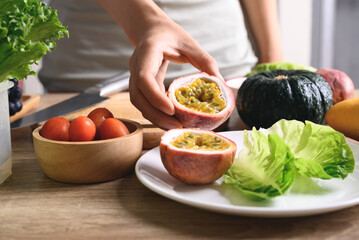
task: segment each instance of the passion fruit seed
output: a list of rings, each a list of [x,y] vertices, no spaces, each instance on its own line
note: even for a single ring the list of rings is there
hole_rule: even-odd
[[[208,134],[200,134],[188,132],[185,132],[184,134],[176,138],[171,144],[176,147],[179,148],[198,150],[224,150],[229,148],[230,144],[227,142],[216,136]]]
[[[178,102],[183,105],[193,110],[205,113],[215,114],[223,110],[226,106],[226,102],[222,99],[220,90],[217,84],[213,82],[206,82],[204,79],[198,78],[189,85],[178,89],[175,91],[175,95]]]

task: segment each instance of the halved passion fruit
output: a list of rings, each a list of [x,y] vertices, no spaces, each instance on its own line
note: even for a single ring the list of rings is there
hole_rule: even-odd
[[[196,129],[173,129],[166,132],[161,138],[160,149],[161,158],[164,166],[171,176],[182,182],[189,184],[208,184],[220,178],[232,164],[236,153],[237,147],[235,143],[229,139],[212,131]]]
[[[179,78],[174,80],[170,86],[168,91],[168,95],[175,107],[175,115],[185,128],[198,128],[208,130],[213,130],[225,122],[233,111],[235,104],[233,93],[223,80],[205,73],[198,73]]]

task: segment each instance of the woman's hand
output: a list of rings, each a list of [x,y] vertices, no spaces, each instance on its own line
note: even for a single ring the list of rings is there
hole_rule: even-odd
[[[146,31],[136,47],[130,61],[130,69],[131,73],[130,86],[131,102],[142,112],[143,116],[160,127],[169,129],[181,127],[181,124],[173,116],[175,112],[173,104],[166,95],[163,82],[169,61],[179,63],[190,63],[200,70],[213,75],[219,75],[219,71],[216,63],[214,59],[198,45],[196,41],[191,37],[180,27],[167,18],[166,20],[158,24],[156,24]]]
[[[174,22],[151,1],[145,0],[98,0],[122,27],[131,41],[136,47],[134,52],[130,60],[130,95],[131,101],[142,113],[144,117],[161,128],[168,129],[181,127],[181,123],[173,116],[175,112],[174,106],[167,96],[163,82],[169,61],[177,63],[190,63],[201,71],[220,77],[219,70],[216,61],[205,51],[198,44],[184,29]]]

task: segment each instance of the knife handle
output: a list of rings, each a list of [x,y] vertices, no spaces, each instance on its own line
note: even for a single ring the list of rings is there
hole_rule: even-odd
[[[129,86],[129,81],[130,73],[131,72],[128,71],[121,73],[113,76],[104,80],[85,90],[84,93],[92,94],[96,94],[102,96],[107,96],[117,92],[128,90]]]

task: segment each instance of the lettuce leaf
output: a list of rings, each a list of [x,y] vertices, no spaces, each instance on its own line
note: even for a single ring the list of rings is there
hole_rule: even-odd
[[[223,177],[224,182],[228,184],[232,184],[251,199],[256,200],[271,198],[281,195],[288,190],[294,180],[295,173],[295,169],[293,165],[293,156],[288,147],[278,135],[274,133],[270,134],[267,136],[254,128],[251,133],[252,143],[249,139],[247,131],[244,131],[243,140],[244,148],[238,155],[235,160],[235,161]]]
[[[296,120],[280,120],[267,130],[264,130],[267,134],[272,133],[277,133],[290,148],[295,157],[294,164],[299,174],[309,177],[325,179],[336,178],[340,178],[344,179],[350,173],[354,171],[355,160],[352,151],[346,141],[344,135],[328,126],[316,124],[307,120],[305,124]]]
[[[46,7],[46,4],[38,0],[0,0],[0,82],[12,78],[23,79],[30,75],[36,74],[31,68],[31,64],[35,63],[43,57],[48,52],[53,51],[56,46],[56,40],[61,38],[68,34],[67,28],[61,24],[58,18],[57,11]]]
[[[307,121],[305,123],[295,120],[280,120],[270,128],[257,131],[254,127],[251,134],[251,141],[249,140],[247,131],[244,132],[243,139],[243,148],[236,158],[233,164],[223,176],[224,183],[228,184],[232,184],[250,198],[255,200],[259,200],[271,198],[284,194],[292,185],[296,176],[325,179],[338,178],[345,178],[354,171],[355,161],[352,151],[345,139],[344,135],[327,126],[317,124]]]
[[[286,70],[299,69],[297,70],[301,69],[310,71],[315,72],[317,69],[311,66],[304,65],[295,63],[287,62],[273,62],[269,63],[262,63],[257,65],[253,68],[251,72],[248,73],[244,76],[248,77],[257,73],[267,71],[281,69]]]

